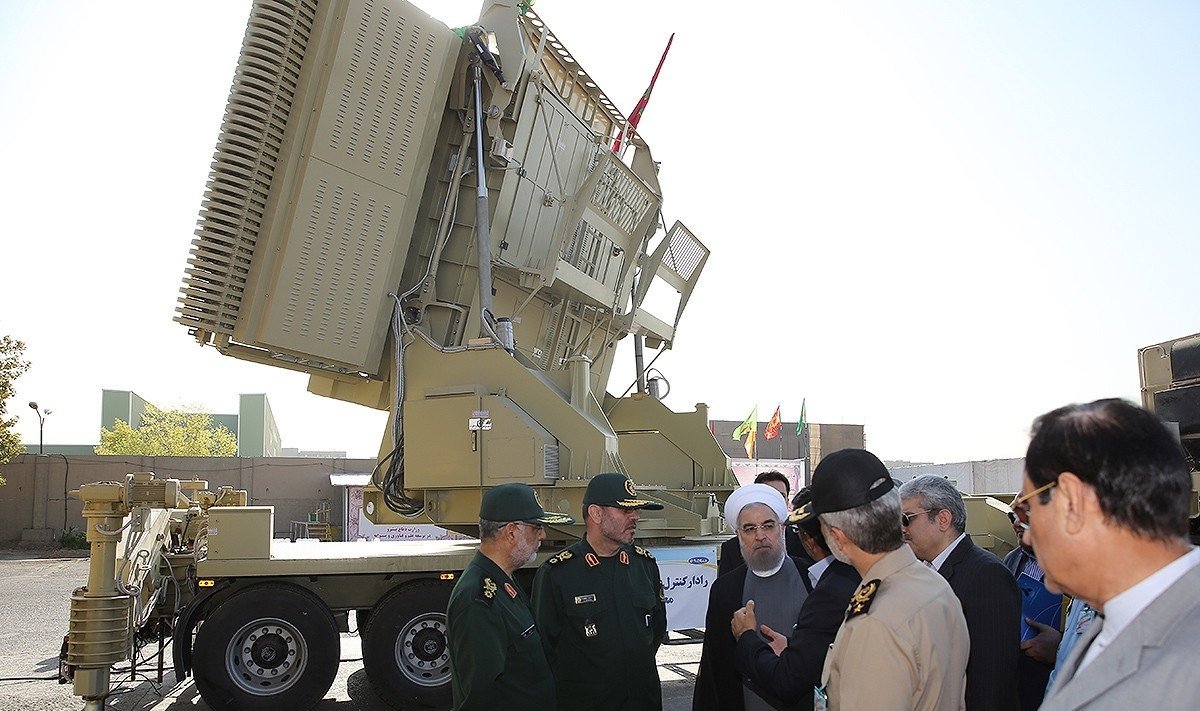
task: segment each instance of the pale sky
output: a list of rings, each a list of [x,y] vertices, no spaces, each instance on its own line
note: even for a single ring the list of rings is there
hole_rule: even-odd
[[[1136,348],[1200,330],[1196,268],[1200,222],[1200,2],[650,2],[626,4],[539,0],[535,8],[608,95],[628,113],[636,103],[671,32],[677,36],[640,129],[662,165],[666,223],[681,219],[714,251],[671,350],[656,363],[672,383],[667,405],[682,411],[706,401],[714,419],[742,419],[756,404],[763,422],[781,402],[785,419],[795,419],[805,397],[809,421],[865,424],[868,447],[883,458],[943,462],[1022,456],[1031,418],[1061,404],[1110,396],[1138,398]],[[235,413],[238,393],[267,393],[286,446],[375,456],[385,415],[306,393],[306,376],[233,359],[195,345],[172,316],[250,3],[230,0],[196,3],[0,0],[0,210],[4,216],[0,332],[26,341],[32,366],[9,403],[23,441],[37,443],[37,419],[24,403],[35,400],[54,411],[46,423],[46,443],[96,443],[102,388],[133,390],[156,404]],[[474,21],[478,2],[417,2],[452,27]],[[633,376],[628,346],[608,387],[619,395]]]

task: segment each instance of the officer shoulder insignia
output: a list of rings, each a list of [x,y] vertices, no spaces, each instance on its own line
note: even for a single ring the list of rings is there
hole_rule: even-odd
[[[647,550],[639,546],[634,546],[634,552],[650,560],[654,560],[654,556]]]
[[[493,599],[497,590],[497,586],[491,578],[485,577],[483,580],[482,596],[489,600]]]
[[[573,557],[573,553],[568,549],[560,552],[548,560],[548,564],[554,565],[567,560]]]
[[[852,597],[846,613],[846,621],[858,615],[867,613],[879,588],[881,580],[877,579],[862,583]]]

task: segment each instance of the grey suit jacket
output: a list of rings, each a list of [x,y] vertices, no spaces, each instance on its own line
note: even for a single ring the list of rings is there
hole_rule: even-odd
[[[1200,675],[1196,672],[1200,651],[1200,566],[1193,568],[1142,611],[1090,664],[1077,674],[1079,663],[1103,624],[1093,624],[1071,653],[1042,706],[1040,711],[1062,711],[1147,708],[1156,711],[1194,711],[1200,696]]]

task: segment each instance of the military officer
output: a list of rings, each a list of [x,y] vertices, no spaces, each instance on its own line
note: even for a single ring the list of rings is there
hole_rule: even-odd
[[[654,658],[666,630],[666,611],[659,569],[651,553],[632,544],[641,509],[660,510],[663,506],[639,497],[631,480],[621,473],[604,473],[591,478],[582,503],[587,532],[582,539],[545,562],[536,575],[533,595],[535,616],[555,679],[559,708],[579,711],[619,709],[661,711],[661,689]]]
[[[825,660],[821,687],[814,691],[814,708],[823,711],[961,711],[964,707],[965,674],[970,645],[967,627],[958,598],[942,576],[918,560],[901,536],[901,501],[886,467],[870,451],[848,448],[825,456],[813,473],[809,510],[800,514],[801,521],[815,515],[835,558],[856,568],[863,581],[851,598],[843,623]]]
[[[544,535],[543,524],[574,524],[571,516],[544,512],[531,487],[518,482],[495,486],[483,495],[479,515],[480,545],[477,553],[462,573],[451,594],[447,611],[447,630],[452,678],[453,709],[460,711],[539,708],[555,709],[554,684],[527,595],[512,578],[515,570],[533,561]]]

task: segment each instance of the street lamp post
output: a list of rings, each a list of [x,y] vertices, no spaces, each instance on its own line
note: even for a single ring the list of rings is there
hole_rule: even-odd
[[[52,410],[48,408],[39,411],[39,407],[36,401],[30,401],[28,404],[31,409],[33,409],[39,420],[39,455],[44,454],[44,425],[45,417],[52,414]]]

